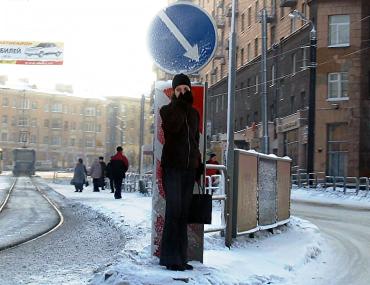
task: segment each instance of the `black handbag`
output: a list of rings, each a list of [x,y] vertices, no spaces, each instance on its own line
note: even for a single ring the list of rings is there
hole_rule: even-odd
[[[188,217],[188,224],[211,224],[212,216],[212,195],[208,193],[208,190],[206,194],[205,191],[198,183],[198,186],[199,194],[193,194]]]

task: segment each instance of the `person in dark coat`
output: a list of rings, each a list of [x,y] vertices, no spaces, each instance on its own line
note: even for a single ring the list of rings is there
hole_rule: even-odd
[[[83,184],[84,185],[86,181],[87,171],[82,159],[80,157],[74,169],[74,174],[71,183],[72,184],[75,186],[75,192],[82,192],[83,188]]]
[[[106,177],[108,177],[111,191],[111,193],[112,193],[116,192],[114,190],[114,182],[112,172],[111,166],[111,162],[109,161],[106,167]],[[113,157],[112,155],[111,159]]]
[[[125,173],[127,172],[129,165],[129,163],[127,157],[123,154],[123,150],[121,146],[118,146],[116,150],[117,150],[117,153],[112,157],[110,162],[111,164],[110,169],[111,167],[111,172],[113,179],[115,191],[114,194],[115,199],[120,199],[122,198],[121,191],[122,186],[122,182],[125,177]]]
[[[104,161],[104,157],[100,156],[102,157],[99,157],[99,162],[101,167],[102,175],[100,179],[100,183],[99,188],[100,186],[102,190],[105,190],[105,183],[106,167],[106,163]]]
[[[190,80],[185,74],[178,74],[173,77],[172,86],[174,93],[169,104],[164,106],[160,110],[160,114],[162,121],[162,128],[164,132],[165,141],[162,152],[161,163],[163,170],[163,184],[166,198],[165,222],[162,236],[160,258],[160,265],[165,266],[169,270],[180,271],[194,269],[188,264],[187,253],[188,244],[187,227],[188,214],[192,196],[197,170],[200,166],[199,135],[199,127],[200,117],[198,111],[192,107],[193,99]]]

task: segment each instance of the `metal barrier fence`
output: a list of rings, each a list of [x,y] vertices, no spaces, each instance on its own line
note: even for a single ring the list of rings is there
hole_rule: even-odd
[[[232,202],[228,195],[228,179],[226,166],[222,165],[206,164],[206,169],[220,170],[221,174],[219,175],[206,176],[206,192],[212,194],[212,201],[220,201],[221,211],[221,224],[217,226],[207,225],[205,226],[204,233],[219,232],[225,237],[225,245],[230,247],[232,239],[231,209]],[[215,181],[218,180],[217,186]]]
[[[355,189],[356,195],[358,195],[360,190],[367,191],[367,195],[370,189],[370,177],[359,177],[337,176],[328,176],[323,172],[308,173],[299,171],[292,175],[292,185],[295,185],[299,187],[317,188],[318,187],[327,188],[332,187],[334,191],[338,188],[344,189],[342,190],[346,194],[348,189]]]

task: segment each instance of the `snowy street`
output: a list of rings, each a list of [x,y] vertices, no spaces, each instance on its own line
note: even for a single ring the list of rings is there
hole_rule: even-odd
[[[92,186],[86,187],[82,193],[75,193],[72,186],[61,181],[57,184],[43,182],[42,189],[59,205],[66,219],[62,227],[55,232],[34,242],[0,253],[1,266],[0,275],[0,283],[5,285],[26,284],[88,284],[95,285],[152,284],[234,284],[258,285],[263,284],[300,285],[345,285],[367,285],[370,277],[367,269],[370,264],[369,246],[370,232],[367,227],[370,222],[370,197],[345,195],[338,191],[319,191],[303,189],[292,189],[292,217],[288,225],[275,229],[274,234],[264,231],[256,233],[255,237],[241,236],[234,240],[231,249],[225,247],[223,238],[217,233],[205,235],[204,263],[190,262],[194,267],[194,271],[178,272],[171,272],[158,265],[158,259],[150,255],[151,213],[151,197],[143,196],[139,193],[123,193],[123,199],[116,201],[108,190],[96,193],[92,192]],[[216,217],[220,207],[216,206],[214,209]]]

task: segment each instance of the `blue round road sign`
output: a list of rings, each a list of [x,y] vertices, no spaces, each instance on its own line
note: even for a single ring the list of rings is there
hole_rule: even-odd
[[[182,73],[191,74],[196,72],[205,66],[212,58],[217,46],[217,29],[212,19],[206,11],[195,5],[190,3],[181,2],[169,6],[157,14],[152,23],[149,30],[149,46],[151,54],[157,66],[168,73],[173,74]]]

